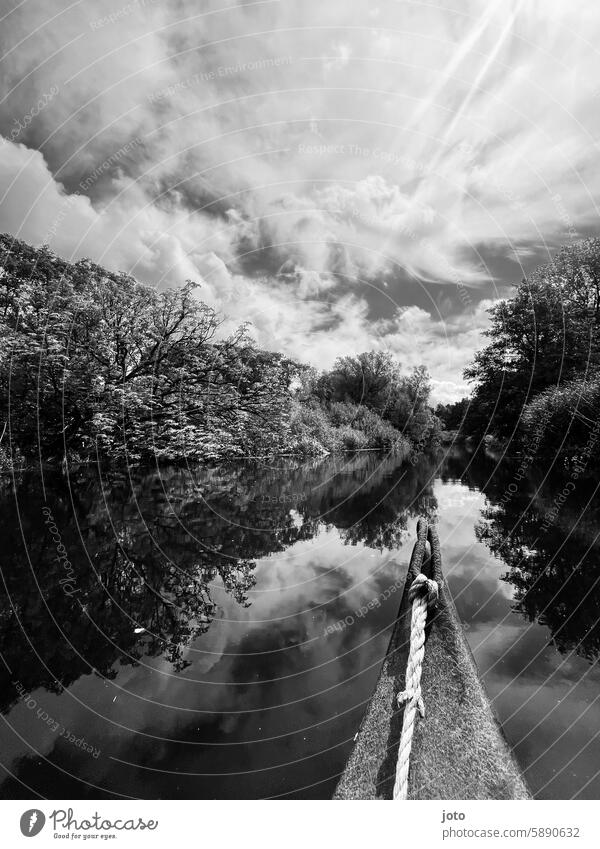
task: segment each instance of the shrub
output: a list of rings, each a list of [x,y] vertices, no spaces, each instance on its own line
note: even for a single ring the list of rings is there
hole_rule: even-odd
[[[344,425],[338,430],[339,437],[339,441],[346,450],[360,450],[368,447],[368,437],[364,432],[356,429],[348,425]]]
[[[561,456],[562,465],[577,470],[579,476],[593,475],[599,467],[598,448],[600,441],[600,373],[596,373],[590,377],[573,380],[560,386],[548,389],[541,393],[525,407],[521,422],[521,431],[524,441],[529,433],[538,433],[535,443],[537,454],[551,458]]]

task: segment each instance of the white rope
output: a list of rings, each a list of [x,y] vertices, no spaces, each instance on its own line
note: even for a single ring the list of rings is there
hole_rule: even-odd
[[[394,799],[406,800],[408,795],[408,779],[412,741],[417,708],[422,718],[425,714],[421,693],[421,677],[424,654],[425,632],[428,608],[436,603],[438,598],[438,585],[436,581],[427,578],[423,573],[419,573],[414,579],[409,589],[409,599],[412,603],[410,644],[404,691],[398,694],[398,705],[405,704],[393,795]]]

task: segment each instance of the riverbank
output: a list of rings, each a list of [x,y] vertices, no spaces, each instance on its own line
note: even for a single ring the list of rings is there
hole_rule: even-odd
[[[392,457],[399,463],[409,462],[413,465],[423,456],[433,456],[439,446],[430,447],[426,450],[417,451],[405,440],[387,449],[379,448],[339,448],[334,451],[324,451],[320,453],[304,454],[300,452],[287,452],[263,454],[245,454],[232,457],[211,457],[204,460],[194,459],[192,466],[209,468],[217,466],[226,466],[249,462],[275,462],[285,460],[295,461],[302,463],[371,454],[379,454],[383,458]],[[82,459],[76,456],[59,460],[46,459],[42,463],[26,460],[21,455],[16,465],[7,454],[0,453],[0,479],[6,479],[27,473],[48,471],[53,473],[88,469],[99,467],[117,472],[124,469],[144,469],[152,465],[155,469],[176,467],[187,468],[191,465],[187,457],[182,457],[178,461],[155,459],[151,465],[146,461],[124,462],[122,458],[112,464],[108,458]]]
[[[199,286],[190,281],[179,287],[160,291],[125,274],[115,274],[85,259],[73,264],[60,259],[47,248],[36,249],[9,236],[0,236],[0,332],[5,342],[0,353],[0,422],[25,461],[74,462],[122,462],[126,463],[226,461],[251,455],[267,458],[290,453],[308,457],[347,450],[376,449],[405,454],[435,445],[439,424],[429,405],[430,379],[423,365],[406,370],[389,352],[374,350],[339,357],[323,371],[278,352],[260,348],[246,323],[225,336],[222,316],[199,298]]]

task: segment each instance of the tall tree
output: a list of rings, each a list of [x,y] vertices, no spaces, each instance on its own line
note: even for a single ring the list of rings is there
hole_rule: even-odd
[[[464,374],[474,385],[473,409],[468,417],[479,431],[488,430],[502,437],[510,436],[517,428],[525,406],[541,391],[583,375],[600,364],[600,239],[595,238],[562,248],[550,264],[538,268],[518,286],[514,296],[495,305],[490,309],[491,325],[486,334],[491,341],[488,346],[478,353]],[[480,419],[476,423],[474,410]]]
[[[184,456],[195,458],[275,450],[286,436],[290,405],[289,387],[296,365],[281,355],[258,350],[243,326],[227,338],[217,337],[221,322],[214,310],[198,299],[198,287],[190,281],[183,287],[160,292],[124,274],[112,274],[86,260],[71,265],[56,258],[46,248],[38,251],[4,236],[1,243],[0,314],[4,343],[0,356],[0,413],[23,452],[49,458],[72,453],[86,459],[98,453],[114,458],[124,456],[134,460],[152,456],[174,459]]]
[[[356,404],[361,404],[372,410],[383,411],[388,407],[401,379],[399,367],[389,352],[375,351],[368,351],[355,356],[346,356],[337,359],[329,376],[332,392],[331,396],[333,400],[350,401]]]

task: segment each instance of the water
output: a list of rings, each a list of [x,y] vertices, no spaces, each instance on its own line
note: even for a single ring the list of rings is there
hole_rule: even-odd
[[[505,494],[515,475],[509,464],[455,450],[446,457],[407,467],[372,453],[309,462],[243,463],[209,469],[168,468],[108,477],[82,471],[69,477],[29,475],[2,498],[2,595],[0,602],[1,693],[0,760],[4,767],[0,796],[178,798],[331,797],[378,674],[397,609],[418,515],[438,516],[446,575],[487,690],[533,792],[540,798],[599,798],[600,670],[598,507],[580,487],[570,492],[551,527],[541,530],[559,483],[520,483],[516,493]]]

